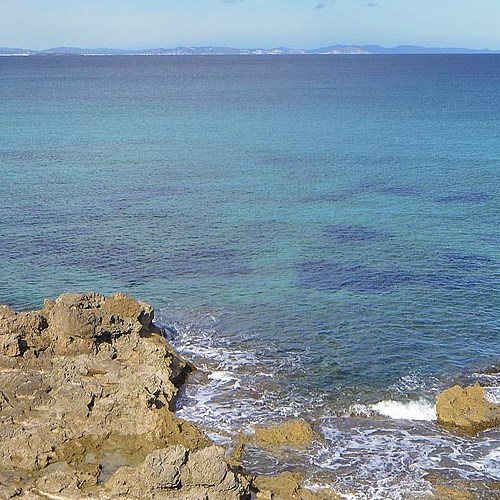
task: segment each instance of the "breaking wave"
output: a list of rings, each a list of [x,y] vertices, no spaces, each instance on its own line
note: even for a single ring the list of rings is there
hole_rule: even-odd
[[[406,420],[429,421],[437,420],[435,404],[424,400],[414,401],[406,401],[406,402],[390,400],[386,400],[370,405],[354,405],[350,408],[352,415],[365,416],[373,416],[377,414],[386,417],[397,420]]]

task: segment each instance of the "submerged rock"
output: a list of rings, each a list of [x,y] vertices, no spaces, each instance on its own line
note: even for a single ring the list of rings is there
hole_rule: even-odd
[[[304,479],[301,474],[289,472],[285,472],[277,476],[260,476],[256,478],[253,483],[253,487],[256,492],[256,496],[257,500],[340,500],[340,498],[336,493],[329,489],[322,489],[318,491],[311,491],[303,486]]]
[[[9,498],[23,494],[27,498],[204,498],[239,499],[248,496],[248,482],[241,474],[233,472],[226,462],[223,451],[215,446],[192,424],[176,417],[173,412],[179,387],[193,367],[174,352],[153,322],[154,315],[151,306],[120,293],[107,297],[94,293],[61,295],[56,301],[46,300],[41,311],[17,312],[6,306],[0,307],[0,498]]]
[[[500,482],[486,479],[480,480],[467,480],[455,477],[451,477],[443,471],[441,473],[435,472],[428,474],[425,479],[432,484],[433,494],[432,498],[436,500],[496,500],[500,498]]]
[[[470,432],[475,432],[500,425],[500,405],[494,403],[488,400],[484,388],[478,384],[464,388],[457,385],[446,390],[438,395],[436,405],[438,420],[441,424],[456,426]]]

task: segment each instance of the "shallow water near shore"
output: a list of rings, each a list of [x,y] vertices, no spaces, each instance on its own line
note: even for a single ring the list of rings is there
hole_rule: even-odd
[[[167,325],[175,347],[200,367],[181,399],[179,413],[206,428],[217,441],[230,442],[236,430],[248,430],[252,424],[300,415],[314,420],[323,438],[310,453],[274,459],[250,448],[246,460],[255,471],[269,472],[291,467],[307,468],[314,483],[333,478],[339,491],[362,498],[404,498],[430,491],[425,475],[436,471],[471,480],[499,480],[498,431],[488,431],[473,439],[441,429],[435,424],[433,402],[438,391],[452,383],[480,381],[493,388],[500,386],[497,375],[482,372],[499,364],[500,212],[499,102],[500,56],[480,56],[226,57],[195,58],[129,57],[0,58],[0,197],[0,271],[0,301],[22,308],[39,308],[44,297],[77,290],[123,291],[156,305],[158,321]]]

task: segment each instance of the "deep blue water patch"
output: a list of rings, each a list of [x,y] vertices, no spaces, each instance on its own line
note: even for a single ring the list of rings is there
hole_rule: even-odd
[[[479,287],[479,286],[488,284],[488,280],[477,278],[461,273],[450,272],[450,270],[444,268],[437,272],[432,272],[422,273],[415,276],[415,281],[421,285],[429,286],[441,290],[468,290]]]
[[[331,237],[337,241],[342,243],[357,242],[364,242],[376,240],[381,240],[385,241],[394,237],[390,233],[362,226],[350,225],[333,224],[326,227],[325,232],[326,235]]]
[[[364,182],[352,187],[346,188],[341,188],[332,192],[322,193],[315,195],[305,196],[302,201],[308,203],[337,203],[349,201],[356,201],[356,198],[377,195],[391,196],[405,198],[414,198],[418,200],[433,200],[432,190],[415,185],[391,184],[384,181],[375,181],[373,182]]]
[[[393,185],[382,185],[375,190],[380,194],[391,196],[407,197],[411,197],[423,199],[429,196],[427,191],[421,188],[415,186]]]
[[[453,253],[444,253],[441,258],[441,265],[458,272],[485,271],[489,269],[493,271],[499,272],[500,270],[494,259],[483,255],[473,254],[467,254]]]
[[[358,293],[382,293],[390,291],[396,286],[414,282],[419,279],[414,273],[399,268],[383,269],[376,269],[363,265],[347,265],[337,261],[323,260],[311,260],[300,263],[297,267],[299,282],[302,287],[333,291],[345,290]]]
[[[311,260],[300,263],[297,267],[298,282],[302,287],[320,290],[337,291],[346,290],[351,292],[364,294],[377,293],[384,293],[396,290],[399,287],[407,287],[432,288],[442,290],[467,290],[478,288],[496,290],[500,284],[500,277],[498,273],[478,275],[471,274],[469,267],[458,268],[451,266],[443,265],[435,270],[422,270],[399,267],[396,263],[393,267],[375,268],[362,264],[343,263],[339,261],[327,260]]]
[[[480,192],[467,192],[451,194],[446,195],[437,197],[435,201],[439,203],[450,204],[476,204],[483,203],[489,201],[493,199],[493,195],[487,192]]]

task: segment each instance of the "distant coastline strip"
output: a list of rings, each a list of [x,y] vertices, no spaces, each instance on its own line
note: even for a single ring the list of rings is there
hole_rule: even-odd
[[[427,47],[408,45],[401,45],[394,47],[384,47],[376,45],[333,45],[315,49],[297,49],[285,47],[267,48],[238,48],[211,46],[191,47],[157,48],[134,50],[103,48],[60,47],[43,50],[37,50],[17,48],[0,47],[0,56],[44,56],[55,55],[59,56],[70,55],[97,56],[130,56],[147,55],[154,56],[225,55],[237,55],[241,56],[250,55],[377,55],[432,54],[500,54],[500,50],[483,49]]]

